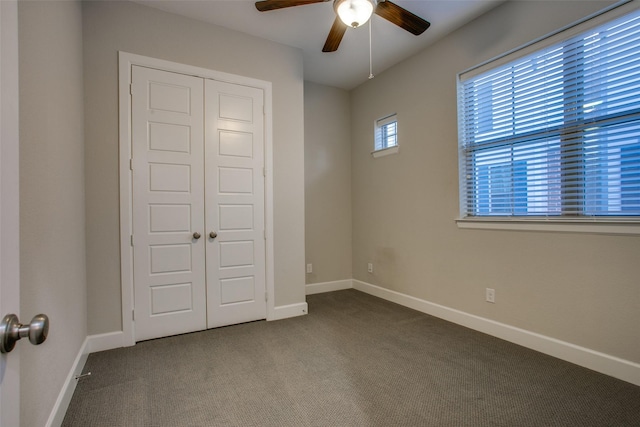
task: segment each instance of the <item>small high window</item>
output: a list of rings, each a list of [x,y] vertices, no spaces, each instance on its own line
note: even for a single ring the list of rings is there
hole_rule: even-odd
[[[393,114],[382,118],[375,121],[375,142],[373,156],[377,157],[381,155],[396,153],[398,145],[398,130],[397,115]]]

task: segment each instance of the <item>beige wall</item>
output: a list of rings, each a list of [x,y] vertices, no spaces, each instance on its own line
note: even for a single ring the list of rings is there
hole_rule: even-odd
[[[46,313],[51,321],[48,340],[36,348],[25,342],[18,343],[21,362],[21,424],[25,426],[44,426],[87,333],[85,259],[84,168],[81,5],[76,2],[19,2],[20,190],[21,322],[28,322],[37,313]]]
[[[305,82],[304,89],[305,138],[305,242],[306,262],[313,264],[313,272],[306,275],[306,284],[328,282],[352,278],[351,213],[351,156],[350,133],[350,99],[349,92],[336,88]]]
[[[458,215],[458,178],[456,96],[456,74],[466,69],[566,25],[612,2],[582,1],[553,2],[517,1],[505,3],[443,39],[423,52],[383,73],[352,92],[352,119],[353,267],[354,278],[459,310],[501,322],[635,362],[640,362],[640,287],[640,238],[636,236],[476,230],[459,230],[454,220]],[[391,112],[398,113],[400,154],[375,159],[370,154],[373,144],[372,121]],[[484,302],[485,287],[496,288],[496,304]],[[374,275],[366,272],[367,261],[374,262]]]
[[[275,306],[304,302],[304,153],[302,56],[299,50],[129,2],[83,2],[86,168],[87,261],[89,333],[96,334],[121,330],[121,295],[119,239],[118,124],[118,104],[117,51],[122,51],[269,81],[273,83],[274,214]]]

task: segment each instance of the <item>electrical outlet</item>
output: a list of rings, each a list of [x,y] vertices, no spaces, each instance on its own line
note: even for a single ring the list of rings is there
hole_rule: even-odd
[[[306,266],[306,273],[308,274],[313,273],[313,267],[311,263],[308,263]]]
[[[490,288],[486,288],[486,301],[491,303],[495,303],[495,289]]]
[[[373,273],[373,265],[372,263],[368,263],[367,265],[367,269],[368,273]]]

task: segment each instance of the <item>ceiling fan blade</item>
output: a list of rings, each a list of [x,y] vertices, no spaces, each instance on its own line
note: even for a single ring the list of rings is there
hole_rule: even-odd
[[[262,1],[257,1],[255,4],[257,10],[261,12],[284,8],[324,2],[329,0],[264,0]]]
[[[405,9],[387,0],[385,1],[380,1],[377,5],[374,12],[379,16],[415,35],[421,35],[430,25],[430,23]]]
[[[342,22],[340,18],[336,16],[336,17],[329,33],[324,46],[322,50],[324,52],[333,52],[337,50],[348,26]]]

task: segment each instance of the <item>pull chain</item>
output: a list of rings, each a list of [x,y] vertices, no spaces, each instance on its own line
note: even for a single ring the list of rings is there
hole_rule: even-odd
[[[372,23],[373,19],[369,19],[369,53],[370,59],[369,63],[370,69],[369,79],[373,79],[374,77],[372,70]]]

